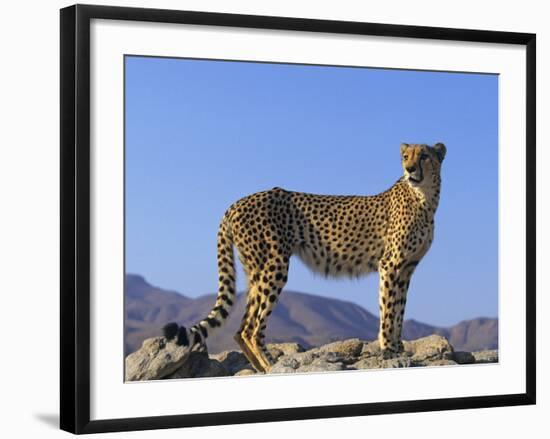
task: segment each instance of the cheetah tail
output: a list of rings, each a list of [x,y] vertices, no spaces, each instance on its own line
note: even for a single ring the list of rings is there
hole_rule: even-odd
[[[217,299],[214,306],[208,316],[190,328],[186,328],[175,323],[169,323],[163,328],[164,336],[169,340],[176,338],[176,344],[188,346],[192,348],[196,345],[204,346],[206,338],[211,335],[220,328],[228,317],[230,311],[236,299],[236,275],[234,258],[233,241],[227,218],[225,216],[220,225],[217,237],[217,248],[219,283]]]

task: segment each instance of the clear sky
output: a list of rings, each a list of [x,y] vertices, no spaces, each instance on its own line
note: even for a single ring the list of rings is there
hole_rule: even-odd
[[[296,191],[329,194],[375,194],[389,188],[401,175],[399,143],[446,143],[447,153],[442,172],[442,196],[435,220],[435,241],[412,278],[405,317],[439,325],[450,325],[469,318],[498,315],[498,77],[494,75],[178,59],[126,57],[126,272],[142,274],[151,283],[192,297],[214,292],[217,286],[216,235],[220,219],[229,205],[243,196],[277,186]],[[310,273],[296,257],[292,259],[287,289],[353,301],[377,313],[377,274],[357,280],[332,280]],[[244,275],[239,268],[239,290],[244,288]]]

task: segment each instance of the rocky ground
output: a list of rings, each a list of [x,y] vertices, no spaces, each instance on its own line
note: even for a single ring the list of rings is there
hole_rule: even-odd
[[[404,341],[404,352],[395,358],[384,359],[379,348],[378,342],[368,342],[356,338],[335,342],[307,350],[296,343],[269,344],[268,348],[276,363],[268,373],[297,373],[407,367],[446,366],[450,365],[498,362],[498,350],[471,352],[455,351],[446,338],[436,335],[432,335],[411,341]],[[227,351],[214,355],[198,351],[189,353],[172,342],[167,343],[163,337],[154,337],[144,341],[140,349],[126,357],[126,381],[203,377],[241,376],[257,374],[240,351]]]

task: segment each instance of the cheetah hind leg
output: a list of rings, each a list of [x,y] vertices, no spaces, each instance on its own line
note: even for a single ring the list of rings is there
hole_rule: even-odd
[[[234,337],[235,341],[237,342],[246,358],[247,358],[249,362],[258,372],[265,373],[266,371],[255,354],[250,338],[250,334],[254,327],[254,317],[258,310],[259,304],[256,298],[257,296],[253,294],[254,288],[255,287],[251,286],[248,293],[246,311],[241,324],[240,328]]]
[[[234,339],[240,347],[243,353],[253,367],[259,372],[264,373],[267,371],[260,362],[257,357],[252,350],[248,345],[244,339],[241,332],[235,334]]]
[[[267,374],[273,365],[271,359],[271,357],[269,353],[266,349],[262,339],[255,336],[252,340],[252,350],[255,355],[257,359],[262,365],[262,366]]]

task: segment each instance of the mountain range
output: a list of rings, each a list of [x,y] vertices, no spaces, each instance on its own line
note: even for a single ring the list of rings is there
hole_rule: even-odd
[[[377,338],[378,328],[378,317],[356,304],[351,302],[304,293],[285,290],[271,316],[268,325],[266,342],[298,342],[306,349],[335,341],[357,337],[363,340],[373,340]],[[162,326],[167,323],[174,321],[186,326],[191,326],[207,315],[215,301],[215,293],[195,298],[189,298],[175,291],[164,290],[148,283],[141,275],[127,274],[125,280],[125,356],[139,348],[144,339],[160,335]],[[481,317],[460,322],[450,327],[438,327],[417,321],[413,319],[405,320],[403,327],[403,339],[410,340],[434,334],[445,336],[456,350],[475,351],[498,348],[498,319]],[[239,294],[235,305],[223,329],[208,339],[208,350],[212,354],[226,350],[239,349],[233,338],[239,326],[241,318],[244,313],[245,299],[244,294]]]

